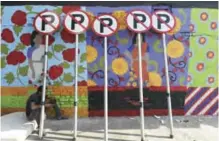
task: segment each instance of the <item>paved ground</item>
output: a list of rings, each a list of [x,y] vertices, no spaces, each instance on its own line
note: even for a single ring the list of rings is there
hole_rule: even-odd
[[[156,117],[145,117],[145,133],[146,141],[218,141],[218,117],[207,116],[203,117],[174,117],[174,139],[168,139],[169,133],[169,128],[168,117],[160,117],[154,116]],[[120,117],[118,118],[109,118],[109,141],[140,141],[140,117]],[[104,133],[104,118],[83,118],[79,119],[78,124],[78,137],[77,141],[103,141]],[[43,140],[46,141],[68,141],[72,140],[73,120],[65,120],[61,121],[53,120],[47,120],[45,123],[45,130],[47,133]],[[39,140],[37,134],[33,134],[25,141],[34,141]]]

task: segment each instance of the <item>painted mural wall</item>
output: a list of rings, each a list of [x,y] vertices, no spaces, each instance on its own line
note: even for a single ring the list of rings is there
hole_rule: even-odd
[[[33,30],[32,22],[36,14],[46,9],[55,11],[63,19],[66,13],[72,10],[81,9],[87,12],[92,20],[97,16],[104,13],[111,14],[117,18],[120,24],[119,31],[113,36],[108,38],[108,56],[109,110],[109,116],[130,116],[139,115],[139,97],[138,80],[139,76],[138,65],[138,54],[136,44],[136,35],[127,29],[125,22],[126,12],[136,9],[141,9],[151,13],[153,12],[153,6],[121,7],[113,8],[103,7],[55,6],[18,6],[2,7],[1,56],[1,73],[2,77],[1,82],[1,104],[2,112],[5,113],[24,110],[26,100],[29,95],[36,91],[36,87],[42,84],[43,55],[45,39],[37,49],[32,47],[30,41],[30,37]],[[171,8],[172,12],[176,17],[176,27],[167,34],[167,47],[168,63],[171,87],[173,115],[214,115],[218,114],[218,82],[217,49],[218,38],[217,34],[218,30],[217,25],[218,10],[209,9]],[[79,116],[103,116],[103,95],[104,73],[103,40],[100,36],[99,38],[90,28],[86,33],[79,36],[79,44],[80,48],[79,55]],[[49,87],[48,94],[56,97],[63,114],[67,116],[73,116],[74,82],[75,39],[74,36],[65,31],[62,25],[60,29],[56,34],[50,36],[49,47],[49,60],[47,78]],[[145,115],[167,115],[166,86],[164,69],[164,58],[161,35],[150,31],[142,35],[143,42],[142,47],[143,52],[142,57],[144,88],[144,101]],[[49,114],[53,114],[51,110]]]

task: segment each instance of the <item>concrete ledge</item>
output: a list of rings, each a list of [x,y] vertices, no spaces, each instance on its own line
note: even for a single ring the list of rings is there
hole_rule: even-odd
[[[23,141],[37,128],[37,124],[36,121],[31,121],[31,122],[27,120],[24,112],[15,112],[17,113],[13,113],[6,115],[0,117],[1,123],[1,141]]]

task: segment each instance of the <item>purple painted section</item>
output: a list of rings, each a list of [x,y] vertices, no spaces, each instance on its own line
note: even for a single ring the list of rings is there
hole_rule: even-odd
[[[188,62],[189,42],[189,38],[185,37],[179,38],[182,36],[179,32],[185,32],[189,30],[190,18],[190,9],[176,9],[175,7],[172,11],[174,15],[180,19],[182,25],[181,30],[176,34],[174,36],[175,39],[181,39],[184,46],[184,54],[180,57],[175,59],[171,59],[169,64],[170,78],[171,86],[185,86],[187,83]],[[166,86],[166,83],[163,70],[164,68],[164,58],[162,42],[162,35],[148,32],[145,35],[145,39],[148,44],[149,50],[149,59],[157,64],[149,64],[148,71],[155,71],[162,77],[162,86]],[[103,7],[87,7],[86,11],[93,13],[95,16],[105,13],[110,14],[114,11],[120,10],[119,11],[123,10],[127,12],[132,10],[139,9],[143,10],[149,13],[153,12],[151,6],[136,6],[134,7],[119,7],[115,8]],[[114,49],[110,48],[115,51],[118,49],[121,55],[125,55],[128,52],[132,53],[127,49],[132,46],[133,46],[132,41],[131,34],[128,30],[118,31],[118,36],[123,39],[127,39],[129,43],[125,44],[120,44],[115,36],[109,37],[109,40],[117,44]],[[118,76],[116,76],[114,72],[110,69],[108,74],[109,78],[116,82],[119,86],[126,86],[130,77],[129,72],[126,73],[122,76],[125,81],[119,82]],[[92,68],[96,64],[98,63],[100,59],[103,55],[103,48],[101,44],[96,41],[93,44],[93,46],[98,50],[98,57],[94,63],[88,64],[88,68]],[[91,77],[95,71],[91,69],[88,78],[94,80],[98,86],[103,86],[104,82],[103,77],[102,79],[98,78],[93,78]],[[91,31],[87,31],[87,44],[92,45],[92,39],[98,37]],[[114,55],[108,55],[109,60],[108,62],[109,66],[112,62],[112,60],[118,57],[118,53]],[[129,65],[129,69],[133,68],[132,67],[131,62],[133,58],[127,57],[126,55],[125,59]],[[168,35],[167,38],[167,43],[174,38]],[[158,66],[157,70],[155,70],[155,65],[159,65]],[[108,49],[113,45],[109,44]],[[103,39],[101,39],[101,40],[103,44]]]
[[[218,94],[218,88],[215,88],[214,91],[213,91],[204,99],[203,100],[200,104],[195,107],[194,108],[192,112],[191,110],[191,115],[196,115],[201,111],[207,106],[208,106],[208,104],[216,98],[217,98]],[[189,102],[184,105],[185,114],[186,113],[193,107],[193,106],[196,102],[201,100],[202,96],[204,96],[205,95],[208,90],[209,92],[210,87],[204,87],[199,90],[201,91],[199,91],[191,98]],[[218,107],[218,103],[217,103],[218,101],[217,100],[216,104],[212,105],[209,110],[204,113],[204,115],[212,115],[214,112]],[[187,99],[189,95],[197,88],[192,87],[194,88],[189,88],[187,94],[188,92],[188,96],[185,98]]]
[[[185,112],[187,112],[200,98],[210,89],[208,88],[201,88],[189,101],[189,102],[184,105]],[[192,93],[188,93],[187,96],[188,96]],[[195,87],[194,89],[196,89]]]

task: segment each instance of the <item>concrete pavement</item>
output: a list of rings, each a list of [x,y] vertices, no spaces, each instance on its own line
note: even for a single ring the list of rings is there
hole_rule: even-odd
[[[173,117],[174,123],[174,139],[170,139],[169,136],[170,135],[169,128],[168,117],[166,116],[162,117],[156,116],[154,117],[145,117],[145,133],[146,141],[218,141],[218,117],[214,116],[187,116],[185,117],[181,116],[177,116]],[[140,117],[109,117],[109,141],[140,141]],[[78,137],[77,141],[103,141],[104,135],[104,118],[96,117],[91,118],[80,118],[78,122]],[[44,141],[71,141],[73,137],[73,131],[72,133],[73,125],[73,119],[65,120],[60,121],[54,120],[45,120],[45,130],[47,133],[43,140]],[[40,140],[36,134],[32,134],[26,141],[35,141]]]

